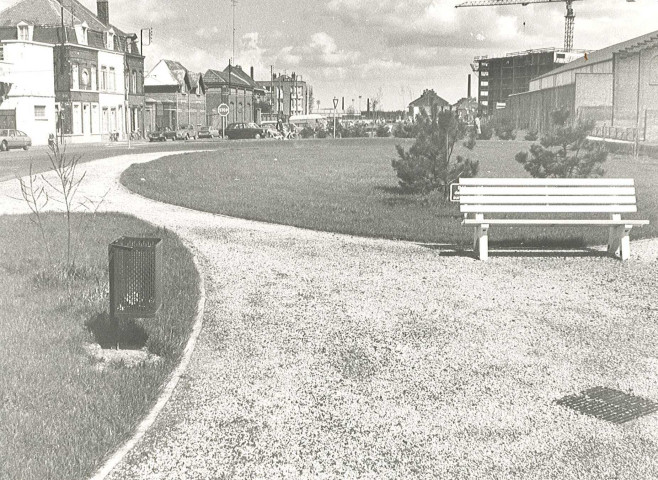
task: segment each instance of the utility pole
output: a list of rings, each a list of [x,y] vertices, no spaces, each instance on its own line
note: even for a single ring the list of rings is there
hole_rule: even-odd
[[[235,59],[235,11],[237,4],[238,0],[231,0],[232,8],[232,19],[233,23],[232,40],[232,60],[234,63]]]
[[[231,102],[230,104],[231,92],[231,59],[229,59],[229,63],[228,82],[228,103],[230,110],[230,112],[234,109],[230,108]]]

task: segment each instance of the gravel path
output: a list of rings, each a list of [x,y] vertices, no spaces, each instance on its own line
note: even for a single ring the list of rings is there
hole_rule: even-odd
[[[439,246],[350,237],[235,219],[158,203],[129,193],[117,183],[118,176],[130,163],[152,161],[163,153],[110,158],[87,164],[86,194],[100,196],[110,189],[102,209],[122,211],[174,230],[193,246],[202,268],[207,292],[204,326],[186,373],[155,425],[110,475],[110,479],[309,478],[646,478],[658,478],[658,414],[620,427],[578,415],[552,403],[558,398],[600,384],[658,400],[658,350],[653,341],[658,333],[658,239],[632,243],[630,260],[624,263],[593,253],[565,258],[562,254],[495,255],[486,264]],[[5,199],[5,194],[17,195],[16,181],[0,184],[0,213],[24,213],[22,203]]]

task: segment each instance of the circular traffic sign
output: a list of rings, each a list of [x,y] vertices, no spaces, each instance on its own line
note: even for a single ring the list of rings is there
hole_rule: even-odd
[[[229,106],[226,104],[223,103],[218,106],[218,113],[222,116],[228,116],[229,112]]]

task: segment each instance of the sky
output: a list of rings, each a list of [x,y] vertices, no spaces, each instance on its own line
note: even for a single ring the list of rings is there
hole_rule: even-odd
[[[311,84],[321,109],[332,107],[332,97],[345,98],[345,105],[366,110],[366,98],[379,98],[384,110],[400,110],[429,87],[452,103],[467,95],[467,80],[473,56],[487,55],[491,56],[530,49],[563,46],[565,3],[551,3],[497,7],[454,8],[461,0],[237,0],[235,11],[235,62],[246,71],[253,65],[257,80],[269,80],[271,66],[275,73],[295,73]],[[153,28],[153,44],[144,47],[147,71],[163,58],[180,61],[189,70],[203,72],[210,68],[225,69],[233,50],[233,8],[230,0],[109,0],[110,21],[123,31],[139,33],[140,28]],[[575,18],[574,49],[595,50],[658,29],[658,0],[576,0],[574,4]],[[96,0],[80,0],[95,13]],[[12,4],[17,0],[0,0],[0,10]],[[475,74],[472,81],[473,95],[477,93]]]

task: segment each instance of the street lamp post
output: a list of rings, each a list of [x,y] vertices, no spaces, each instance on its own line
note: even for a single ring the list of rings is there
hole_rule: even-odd
[[[338,98],[336,97],[333,98],[334,114],[334,119],[333,134],[334,140],[336,137],[336,111],[338,103]]]

